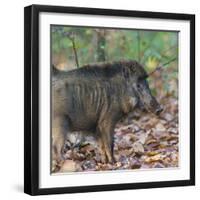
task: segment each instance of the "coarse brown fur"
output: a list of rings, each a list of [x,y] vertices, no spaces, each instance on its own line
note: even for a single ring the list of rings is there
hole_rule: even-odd
[[[89,65],[67,72],[59,72],[57,71],[53,78],[52,85],[52,115],[53,159],[62,160],[62,150],[67,137],[67,132],[85,131],[94,132],[99,145],[102,158],[102,162],[114,162],[113,149],[114,144],[113,137],[115,124],[125,115],[133,110],[138,103],[139,99],[138,95],[135,89],[137,84],[140,79],[142,80],[146,78],[147,74],[141,65],[135,61],[121,61],[117,62]],[[158,106],[156,102],[154,106]],[[151,93],[148,97],[151,98]]]

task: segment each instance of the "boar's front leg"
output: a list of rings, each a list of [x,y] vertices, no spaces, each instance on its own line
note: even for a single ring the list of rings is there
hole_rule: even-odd
[[[114,139],[113,137],[114,127],[111,122],[107,121],[109,120],[103,120],[105,121],[101,121],[98,126],[97,139],[99,146],[101,155],[101,159],[103,163],[106,163],[108,161],[109,163],[113,163],[114,161],[114,156],[113,152],[114,146]]]

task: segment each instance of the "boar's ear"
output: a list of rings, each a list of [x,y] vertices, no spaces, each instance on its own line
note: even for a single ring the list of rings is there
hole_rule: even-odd
[[[144,79],[148,78],[149,75],[148,74],[145,69],[145,66],[141,65],[140,66],[141,71],[140,69],[140,75],[139,79]]]
[[[130,70],[127,66],[123,66],[122,69],[123,74],[124,78],[129,79],[130,77]]]

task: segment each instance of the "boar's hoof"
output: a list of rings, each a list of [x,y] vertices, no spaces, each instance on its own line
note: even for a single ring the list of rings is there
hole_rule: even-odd
[[[102,154],[101,157],[101,161],[103,164],[107,163],[107,160],[105,154]]]

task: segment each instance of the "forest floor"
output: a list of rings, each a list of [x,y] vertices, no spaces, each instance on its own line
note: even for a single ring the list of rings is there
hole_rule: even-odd
[[[163,168],[169,168],[178,167],[179,155],[179,148],[178,113],[178,100],[170,96],[168,96],[161,99],[160,102],[164,108],[164,110],[159,117],[153,114],[139,111],[134,112],[134,117],[130,116],[116,125],[114,137],[114,155],[116,162],[113,164],[106,164],[102,163],[94,140],[89,141],[89,144],[78,149],[71,150],[66,154],[71,155],[67,159],[57,171],[58,172],[72,172],[76,171],[80,172],[85,171],[98,171],[113,170],[136,169]]]

